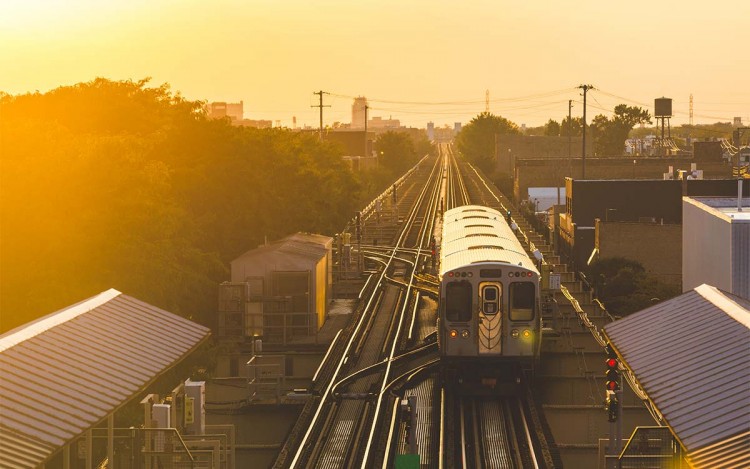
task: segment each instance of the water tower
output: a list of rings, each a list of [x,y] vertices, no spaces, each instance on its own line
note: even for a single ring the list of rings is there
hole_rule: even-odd
[[[668,138],[671,139],[671,127],[669,121],[672,115],[672,99],[663,97],[655,99],[654,114],[657,121],[657,130],[659,125],[659,121],[661,120],[661,137],[658,142],[660,156],[665,156],[667,147],[665,139],[665,120],[668,131]]]

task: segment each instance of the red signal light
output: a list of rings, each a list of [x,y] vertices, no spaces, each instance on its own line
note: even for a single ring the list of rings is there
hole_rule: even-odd
[[[619,380],[620,382],[619,367],[619,363],[613,349],[608,346],[607,348],[607,352],[609,356],[605,361],[606,367],[605,374],[606,378],[605,387],[608,391],[617,391],[620,387]]]

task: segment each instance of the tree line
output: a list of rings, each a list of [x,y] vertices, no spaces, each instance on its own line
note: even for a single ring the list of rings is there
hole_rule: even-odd
[[[376,174],[352,172],[342,160],[343,149],[312,134],[281,129],[257,129],[231,126],[228,121],[207,119],[203,102],[187,100],[166,85],[151,87],[147,81],[99,80],[58,88],[49,92],[18,95],[0,94],[0,128],[2,179],[0,186],[0,225],[2,232],[0,258],[0,331],[7,330],[112,287],[165,309],[212,326],[217,304],[217,284],[228,279],[228,262],[267,239],[274,240],[296,231],[316,232],[331,235],[340,230],[366,200],[398,176],[403,167],[414,162],[425,147],[403,135],[381,137],[384,155],[399,164],[382,164]]]
[[[521,134],[519,126],[506,118],[487,112],[483,112],[469,122],[456,137],[456,144],[464,156],[487,172],[493,172],[495,164],[495,135],[506,135]],[[594,153],[599,156],[619,156],[623,154],[626,140],[635,126],[642,123],[651,123],[650,113],[642,108],[621,104],[616,106],[611,117],[600,114],[596,116],[587,125],[589,138],[593,139]],[[525,135],[535,136],[566,137],[569,135],[576,137],[581,136],[583,131],[583,118],[570,118],[566,117],[560,122],[550,119],[544,126],[526,129]]]

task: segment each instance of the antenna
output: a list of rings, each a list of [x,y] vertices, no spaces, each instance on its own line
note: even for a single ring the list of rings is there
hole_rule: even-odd
[[[689,125],[693,126],[693,95],[691,92],[689,99]]]
[[[485,108],[485,112],[489,113],[490,109],[490,97],[490,93],[488,89],[486,91]]]

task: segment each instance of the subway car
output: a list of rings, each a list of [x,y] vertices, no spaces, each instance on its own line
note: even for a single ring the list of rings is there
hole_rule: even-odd
[[[445,211],[443,219],[439,272],[440,286],[438,325],[438,338],[441,361],[441,373],[444,385],[457,387],[470,392],[494,391],[499,393],[516,390],[522,380],[530,376],[538,359],[541,342],[541,325],[539,280],[540,274],[534,262],[527,254],[503,214],[492,208],[475,205],[467,205]]]

